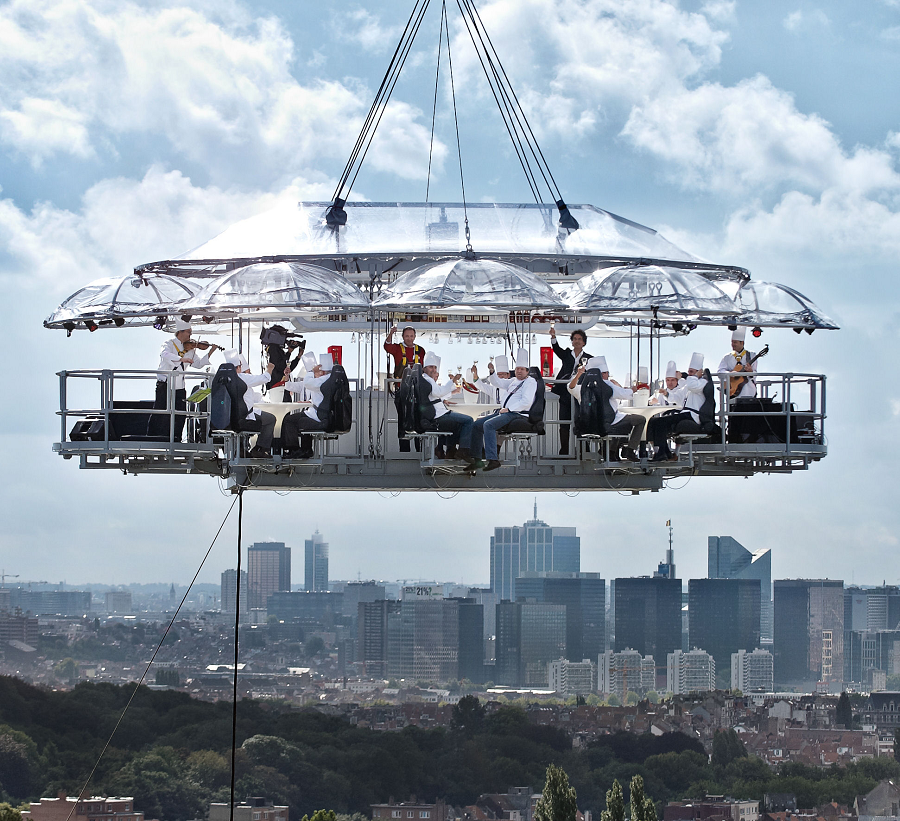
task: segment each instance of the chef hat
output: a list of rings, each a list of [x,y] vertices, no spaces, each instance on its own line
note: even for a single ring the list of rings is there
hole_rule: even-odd
[[[327,372],[331,371],[333,367],[333,359],[331,353],[327,353],[319,355],[319,364],[322,369]]]
[[[240,366],[240,355],[237,349],[231,349],[226,351],[225,351],[223,355],[226,363],[233,365],[237,367]]]
[[[638,366],[638,377],[637,381],[645,384],[649,382],[649,374],[647,366]]]
[[[523,348],[519,348],[516,353],[515,364],[515,368],[529,368],[529,355],[527,350]]]
[[[243,354],[239,354],[239,362],[241,370],[249,370],[248,362],[246,358]]]
[[[176,333],[187,330],[191,330],[192,327],[190,322],[184,320],[179,317],[175,319],[174,325]]]
[[[677,378],[678,374],[675,361],[669,361],[667,365],[665,377],[667,378]]]
[[[704,356],[702,353],[694,352],[692,355],[689,366],[689,368],[694,370],[701,371],[703,370],[704,362]]]
[[[606,364],[605,357],[600,356],[590,357],[586,364],[586,370],[591,370],[596,369],[602,372],[606,369]]]
[[[441,362],[441,358],[434,353],[429,351],[430,352],[426,352],[423,363],[423,367],[428,367],[433,366],[439,369]]]
[[[318,363],[318,358],[314,352],[309,351],[304,353],[301,359],[303,365],[308,373],[312,373],[312,372]]]
[[[737,341],[744,342],[746,337],[746,333],[747,329],[746,326],[738,326],[732,333],[731,341]]]
[[[500,355],[495,358],[494,364],[496,372],[503,373],[508,373],[510,369],[509,366],[509,361],[507,355]]]

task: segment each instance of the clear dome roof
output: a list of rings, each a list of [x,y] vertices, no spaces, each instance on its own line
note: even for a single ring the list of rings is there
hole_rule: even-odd
[[[737,293],[734,300],[741,312],[736,318],[736,324],[773,327],[784,327],[838,330],[839,326],[819,309],[814,303],[802,294],[788,286],[777,283],[750,280],[743,284]]]

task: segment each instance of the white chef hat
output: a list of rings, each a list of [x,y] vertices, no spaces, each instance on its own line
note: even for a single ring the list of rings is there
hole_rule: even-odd
[[[500,355],[495,358],[494,364],[496,372],[501,373],[508,373],[510,369],[509,366],[509,361],[507,355]]]
[[[649,382],[649,374],[647,366],[638,366],[638,377],[637,381],[645,384]]]
[[[308,350],[301,358],[302,363],[308,373],[312,373],[315,367],[318,363],[318,359],[315,353]]]
[[[319,364],[322,369],[327,372],[331,371],[333,367],[333,359],[331,353],[319,354]]]
[[[190,322],[184,320],[179,317],[175,319],[174,325],[176,333],[187,330],[191,330],[192,327]]]
[[[240,366],[242,370],[249,370],[248,362],[246,358],[243,354],[239,354],[239,360]]]
[[[528,351],[523,348],[519,348],[516,353],[515,364],[515,368],[529,368],[529,364],[530,364]]]
[[[689,369],[693,369],[699,371],[703,371],[704,361],[704,356],[702,353],[694,352],[692,355],[689,366]]]
[[[744,342],[746,338],[746,333],[747,329],[746,326],[739,326],[732,332],[731,341],[737,341]]]
[[[596,369],[602,372],[606,366],[605,358],[600,356],[596,356],[588,359],[586,366],[586,370],[591,370]]]
[[[677,378],[678,374],[675,360],[667,362],[666,375],[665,373],[666,378]]]
[[[231,349],[226,351],[225,351],[223,355],[226,363],[236,366],[236,367],[240,365],[240,355],[237,349]]]
[[[434,353],[430,351],[426,352],[423,363],[423,367],[428,367],[433,366],[439,369],[441,362],[441,358]]]

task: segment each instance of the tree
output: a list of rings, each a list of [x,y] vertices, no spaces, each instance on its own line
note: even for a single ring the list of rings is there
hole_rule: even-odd
[[[484,723],[485,709],[476,696],[472,695],[466,695],[459,700],[452,710],[451,723],[451,728],[470,735],[481,730]]]
[[[0,821],[21,821],[21,813],[19,809],[3,801],[0,805]]]
[[[601,812],[601,821],[625,821],[625,807],[623,794],[621,786],[618,780],[614,780],[610,789],[606,794],[606,809]]]
[[[657,816],[654,801],[645,795],[643,778],[639,775],[634,775],[630,785],[630,797],[631,821],[657,821]]]
[[[315,811],[311,817],[305,814],[302,818],[302,821],[336,821],[336,813],[332,810],[319,809]]]
[[[714,766],[724,768],[735,759],[747,756],[747,751],[743,743],[733,729],[717,730],[713,737],[713,748],[711,762]]]
[[[846,729],[852,729],[852,709],[849,697],[846,692],[842,692],[839,698],[836,709],[836,725],[842,726]]]
[[[325,650],[325,643],[321,636],[312,636],[307,641],[305,647],[305,653],[307,657],[312,657],[319,654]]]
[[[577,810],[576,791],[569,783],[568,776],[562,768],[550,764],[546,771],[546,779],[542,794],[535,807],[534,816],[535,821],[575,821]]]

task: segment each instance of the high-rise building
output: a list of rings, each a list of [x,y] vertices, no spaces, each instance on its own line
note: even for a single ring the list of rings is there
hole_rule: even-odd
[[[221,574],[220,597],[221,609],[224,614],[234,615],[237,590],[237,569],[228,569]],[[247,584],[247,572],[242,569],[240,584],[240,606],[242,615],[246,615],[249,606]]]
[[[780,686],[794,684],[814,684],[818,682],[841,682],[844,674],[844,593],[842,580],[776,580],[774,584],[774,605],[775,609],[774,652],[775,681]]]
[[[768,650],[756,649],[751,652],[743,649],[732,654],[731,660],[731,687],[744,693],[756,691],[769,692],[774,691],[774,658]]]
[[[682,580],[659,577],[634,577],[615,579],[615,651],[634,650],[643,656],[652,655],[657,667],[664,672],[668,654],[682,647]]]
[[[872,679],[872,671],[879,671],[887,675],[900,675],[900,630],[858,631],[845,631],[844,653],[845,661],[845,682],[863,685]]]
[[[656,685],[656,664],[652,655],[643,656],[634,649],[626,649],[619,652],[608,650],[598,656],[597,671],[597,691],[602,694],[614,694],[624,701],[629,691],[642,694],[654,689]]]
[[[382,596],[379,600],[358,602],[358,625],[357,660],[363,664],[367,675],[376,678],[385,676],[387,672],[388,644],[388,621],[390,616],[399,613],[401,602],[394,600],[385,600]]]
[[[266,609],[269,594],[279,591],[290,591],[291,579],[291,549],[281,542],[261,542],[251,545],[248,551],[248,565],[247,576],[249,609]]]
[[[310,539],[305,540],[305,590],[310,592],[327,591],[329,587],[328,570],[329,546],[317,529]]]
[[[752,650],[760,646],[760,584],[759,579],[731,578],[690,579],[688,587],[689,599],[689,642],[691,647],[701,648],[712,655],[719,670],[724,672],[728,670],[732,654],[742,649]]]
[[[549,688],[565,697],[576,695],[585,695],[593,693],[596,687],[596,665],[588,659],[578,662],[570,661],[564,657],[550,662],[549,667]]]
[[[760,620],[761,644],[772,644],[774,633],[774,608],[772,598],[771,553],[770,549],[761,549],[751,553],[731,536],[709,536],[708,541],[708,579],[758,579],[760,583]]]
[[[333,631],[337,618],[343,614],[343,593],[324,591],[311,592],[307,591],[277,591],[269,594],[267,606],[268,616],[273,616],[282,621],[302,624],[308,626],[319,626]]]
[[[92,608],[92,595],[90,591],[52,590],[31,590],[23,588],[12,588],[9,592],[9,608],[12,612],[18,609],[24,613],[35,615],[80,616],[90,613]]]
[[[574,527],[551,527],[537,518],[537,506],[535,502],[534,518],[521,526],[495,528],[494,535],[491,539],[490,557],[491,567],[491,589],[497,593],[501,601],[506,600],[513,601],[517,598],[516,579],[527,572],[541,572],[556,571],[572,573],[580,571],[580,540]]]
[[[105,598],[106,612],[109,614],[129,614],[133,613],[132,595],[130,590],[114,590],[105,592]]]
[[[667,655],[667,691],[676,695],[697,692],[706,692],[716,689],[716,663],[714,659],[709,653],[695,648],[687,652],[677,650]]]
[[[525,572],[516,579],[516,599],[566,605],[566,646],[565,657],[571,661],[587,658],[593,659],[606,650],[605,633],[605,580],[597,573]]]
[[[539,602],[501,601],[496,607],[496,622],[497,626],[495,674],[497,683],[511,686],[548,687],[549,663],[565,655],[566,637],[566,606]]]

